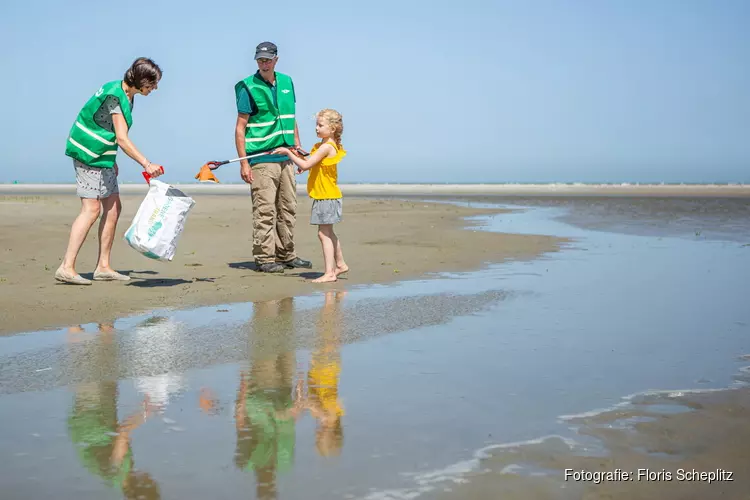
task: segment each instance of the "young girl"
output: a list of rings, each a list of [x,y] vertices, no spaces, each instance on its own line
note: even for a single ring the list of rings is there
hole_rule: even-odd
[[[316,133],[321,140],[311,150],[309,158],[304,159],[296,155],[296,152],[284,147],[276,149],[272,154],[286,154],[298,167],[298,174],[311,169],[307,184],[308,195],[313,199],[311,215],[311,224],[319,226],[318,234],[322,247],[325,265],[325,274],[312,281],[316,283],[337,281],[337,276],[350,270],[344,260],[340,242],[332,227],[342,219],[342,194],[337,184],[337,165],[346,154],[341,144],[341,136],[343,132],[343,123],[341,114],[331,109],[325,109],[316,114]]]

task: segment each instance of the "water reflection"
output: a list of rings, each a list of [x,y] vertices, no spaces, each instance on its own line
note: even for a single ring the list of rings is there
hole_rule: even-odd
[[[118,400],[118,384],[117,379],[103,377],[99,380],[75,384],[73,388],[74,393],[73,404],[69,415],[67,428],[70,439],[76,447],[78,459],[89,472],[100,478],[110,487],[120,489],[125,498],[151,500],[160,498],[159,486],[150,474],[136,469],[131,443],[131,434],[151,416],[153,406],[149,402],[148,395],[144,399],[141,408],[120,421],[117,414]],[[115,330],[111,324],[98,324],[98,336],[86,342],[86,347],[81,354],[85,357],[75,364],[85,369],[108,367],[117,363],[117,345],[114,340]],[[69,328],[68,341],[73,344],[82,341],[86,332],[80,326]]]
[[[182,375],[178,371],[178,364],[175,346],[179,341],[179,334],[182,326],[172,318],[161,316],[153,316],[136,325],[127,355],[127,361],[132,369],[127,372],[142,373],[133,380],[138,392],[148,397],[155,410],[160,414],[164,413],[168,405],[182,390],[184,383]]]
[[[296,423],[307,411],[317,422],[315,447],[321,456],[334,456],[340,454],[343,443],[343,428],[341,419],[344,412],[338,393],[341,368],[341,345],[342,323],[340,304],[346,293],[330,291],[325,294],[324,302],[315,323],[316,333],[315,347],[307,374],[302,370],[295,371],[299,361],[294,347],[295,331],[294,299],[290,298],[253,304],[253,317],[249,323],[248,364],[241,372],[234,413],[236,432],[236,445],[234,455],[234,466],[244,472],[252,472],[255,478],[257,499],[278,499],[277,476],[291,470],[294,464],[297,432]],[[203,388],[200,393],[200,408],[209,413],[217,404],[211,389]]]
[[[343,434],[342,417],[345,413],[339,397],[338,387],[341,368],[341,350],[342,317],[340,303],[347,293],[343,291],[328,291],[325,295],[324,304],[317,322],[316,348],[313,353],[307,377],[308,396],[305,401],[305,406],[317,421],[316,438],[316,449],[321,456],[332,456],[340,454],[343,444]]]
[[[245,328],[245,343],[237,346],[238,354],[246,360],[239,364],[235,377],[236,391],[233,396],[210,384],[196,388],[197,405],[182,398],[189,376],[174,369],[179,365],[170,349],[178,326],[169,318],[152,318],[136,326],[132,336],[137,346],[126,340],[131,334],[115,330],[111,324],[98,324],[98,332],[87,332],[80,326],[70,328],[66,337],[72,368],[74,397],[68,421],[68,433],[83,467],[110,487],[121,491],[125,498],[160,499],[160,488],[153,476],[164,476],[163,483],[174,471],[155,469],[151,473],[136,469],[132,441],[147,439],[134,432],[145,424],[156,425],[169,421],[167,410],[172,403],[183,409],[185,404],[210,417],[217,426],[234,425],[234,449],[221,452],[218,457],[220,467],[227,463],[230,454],[234,470],[254,480],[256,499],[278,499],[280,477],[293,469],[296,458],[298,421],[308,415],[315,421],[315,454],[321,457],[334,457],[341,454],[344,441],[344,407],[339,394],[342,361],[341,350],[345,323],[341,304],[347,292],[327,291],[318,312],[295,313],[295,298],[290,298],[253,304],[252,314]],[[120,396],[122,382],[134,384],[137,395],[137,409],[117,418],[125,404]],[[150,463],[156,464],[169,459],[169,445],[150,446],[145,441],[135,449],[157,456],[149,456]],[[298,349],[297,337],[304,330],[315,335],[308,361]],[[175,436],[190,440],[189,434],[161,434]],[[127,373],[140,374],[128,380],[123,378]]]
[[[259,499],[277,499],[276,474],[289,471],[293,467],[296,436],[296,422],[301,410],[301,380],[294,391],[295,352],[294,347],[293,298],[255,304],[253,317],[250,323],[250,343],[249,366],[241,372],[235,408],[236,442],[234,464],[240,470],[254,473],[256,481],[256,494]]]

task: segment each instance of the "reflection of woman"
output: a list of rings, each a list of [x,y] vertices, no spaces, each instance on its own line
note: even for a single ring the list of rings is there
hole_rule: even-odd
[[[132,499],[142,498],[149,499],[160,498],[158,486],[149,473],[135,471],[130,439],[131,432],[142,424],[150,413],[150,406],[146,399],[143,411],[137,411],[119,424],[117,417],[118,386],[116,380],[104,380],[100,381],[76,384],[73,406],[68,421],[68,429],[70,437],[76,447],[79,458],[88,471],[104,480],[108,485],[122,490],[125,498]],[[87,341],[94,344],[98,352],[94,354],[94,362],[113,362],[112,326],[100,325],[100,337]],[[70,333],[79,333],[81,329],[73,328]]]
[[[293,464],[296,435],[295,427],[300,408],[293,398],[293,372],[295,361],[293,344],[292,298],[282,300],[256,304],[252,327],[253,341],[249,373],[242,372],[235,410],[237,441],[234,464],[240,469],[255,472],[257,488],[257,497],[261,499],[276,498],[276,474],[290,469]]]
[[[343,443],[343,430],[341,417],[345,414],[338,395],[338,386],[341,368],[340,346],[341,322],[339,304],[345,295],[345,291],[337,292],[327,291],[324,304],[318,323],[318,336],[316,349],[312,356],[311,365],[308,374],[308,391],[307,408],[318,423],[316,431],[316,446],[319,454],[323,456],[340,455]]]

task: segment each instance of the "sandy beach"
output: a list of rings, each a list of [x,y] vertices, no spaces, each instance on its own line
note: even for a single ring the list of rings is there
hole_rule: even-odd
[[[191,213],[175,259],[167,264],[146,258],[129,248],[122,238],[142,199],[143,186],[123,187],[123,209],[113,250],[113,266],[133,279],[128,283],[96,283],[86,287],[59,284],[52,278],[66,247],[70,226],[81,204],[74,194],[60,194],[60,188],[46,186],[47,194],[0,194],[0,247],[3,257],[0,267],[0,334],[49,328],[99,321],[111,321],[121,316],[155,309],[265,300],[309,293],[336,285],[315,285],[305,279],[322,272],[322,257],[315,226],[309,226],[310,199],[300,195],[296,241],[299,255],[313,262],[313,270],[288,271],[283,275],[266,275],[253,270],[250,196],[239,194],[195,194],[196,205]],[[345,201],[344,220],[338,229],[351,272],[338,282],[347,285],[381,283],[426,276],[430,273],[476,270],[490,262],[529,258],[557,249],[560,238],[492,233],[467,229],[464,217],[497,212],[443,204],[347,197]],[[96,229],[94,225],[80,253],[77,269],[84,277],[91,278],[97,255]],[[211,193],[227,192],[224,187]]]

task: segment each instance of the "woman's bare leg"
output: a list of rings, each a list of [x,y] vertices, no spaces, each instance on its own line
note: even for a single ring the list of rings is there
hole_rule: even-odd
[[[58,270],[62,272],[64,275],[74,277],[78,275],[75,269],[75,266],[78,254],[87,236],[89,231],[100,214],[100,201],[96,199],[81,198],[82,205],[81,211],[74,221],[70,233],[68,246],[63,261]]]
[[[114,239],[117,224],[121,211],[121,201],[118,193],[102,199],[103,212],[99,226],[99,254],[95,273],[111,273],[115,272],[111,267],[110,260],[112,247]]]

